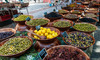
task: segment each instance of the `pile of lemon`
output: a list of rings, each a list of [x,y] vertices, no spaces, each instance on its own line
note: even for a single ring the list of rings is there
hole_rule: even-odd
[[[50,28],[46,28],[40,27],[40,30],[39,31],[35,30],[34,29],[34,33],[35,33],[40,36],[46,36],[46,39],[51,39],[58,36],[57,32],[53,31],[52,32]],[[40,38],[34,35],[35,40],[36,39],[40,39]]]

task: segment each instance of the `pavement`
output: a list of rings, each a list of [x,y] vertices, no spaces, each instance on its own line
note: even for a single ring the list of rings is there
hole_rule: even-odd
[[[29,12],[29,15],[33,15],[35,19],[36,18],[43,18],[44,16],[44,12],[48,12],[47,13],[54,11],[52,10],[56,8],[54,7],[49,7],[49,4],[47,3],[33,3],[35,4],[30,4],[28,8]],[[96,26],[98,27],[98,30],[94,32],[94,37],[96,41],[93,47],[93,51],[91,56],[91,60],[100,60],[100,26]],[[13,23],[2,27],[0,27],[0,29],[3,28],[7,28],[5,27],[9,28],[7,27],[14,28],[15,27],[15,23]],[[27,14],[26,10],[24,9],[22,9],[21,12],[24,12],[22,13]],[[62,9],[60,7],[62,6],[59,6],[58,9]]]

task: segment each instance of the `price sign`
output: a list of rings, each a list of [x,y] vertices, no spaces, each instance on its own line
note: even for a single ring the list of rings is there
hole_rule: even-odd
[[[64,38],[69,36],[68,35],[65,30],[62,34]]]
[[[18,14],[12,16],[15,18],[19,17],[18,16]]]
[[[24,20],[29,21],[31,20],[30,17],[28,17]]]
[[[46,49],[44,47],[39,53],[33,60],[43,60],[43,59],[47,54]]]
[[[36,25],[36,30],[39,31],[41,26],[39,24],[37,27]]]

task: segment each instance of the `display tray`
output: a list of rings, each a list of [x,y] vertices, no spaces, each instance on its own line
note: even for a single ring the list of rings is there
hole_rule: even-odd
[[[27,53],[25,53],[19,57],[15,58],[5,57],[1,57],[0,55],[0,59],[3,60],[32,60],[37,56],[39,52],[36,51],[34,47],[35,42],[36,44],[36,39],[35,41],[34,39],[32,47],[27,51],[25,52]],[[84,50],[83,51],[90,57],[92,53],[93,46],[89,47],[88,49]],[[26,32],[20,32],[16,34],[16,36],[20,36],[25,33],[28,33]],[[60,37],[56,38],[63,44],[61,45],[65,45],[63,42],[62,38]],[[27,36],[26,34],[25,36]],[[23,34],[20,34],[21,33]],[[17,35],[18,34],[20,35]]]

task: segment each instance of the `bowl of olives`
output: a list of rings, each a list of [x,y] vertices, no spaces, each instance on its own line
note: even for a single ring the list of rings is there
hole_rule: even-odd
[[[71,13],[73,14],[77,14],[79,15],[83,12],[81,10],[72,10]]]
[[[26,21],[25,24],[30,28],[36,29],[34,28],[39,25],[43,27],[47,25],[50,21],[49,19],[45,18],[39,18],[37,19],[33,19],[29,21]]]
[[[20,24],[21,25],[25,25],[26,18],[29,17],[31,19],[33,19],[33,16],[29,15],[20,15],[16,18],[12,18],[12,20],[16,23]]]
[[[97,18],[98,16],[96,14],[92,13],[86,13],[84,17],[91,18]]]
[[[23,54],[32,46],[33,42],[34,41],[30,38],[25,36],[16,36],[18,37],[13,37],[1,42],[0,45],[0,56],[9,57],[17,57]]]
[[[74,21],[76,21],[78,19],[78,15],[76,14],[67,14],[62,16],[66,19],[68,19]]]
[[[47,51],[47,56],[42,60],[90,60],[89,56],[84,52],[80,49],[73,46],[67,45],[58,45],[60,46],[55,46],[51,48],[50,47]]]
[[[59,14],[66,14],[70,12],[66,10],[59,10],[59,12],[58,10]]]
[[[16,30],[11,28],[4,28],[0,29],[0,42],[4,40],[13,36],[16,34]]]
[[[50,19],[51,22],[58,19],[62,18],[62,15],[58,13],[54,12],[50,12],[52,13],[48,13],[47,15],[44,15],[45,18]]]
[[[69,20],[65,19],[61,19],[53,21],[52,26],[59,29],[59,30],[63,31],[67,31],[73,24],[73,22]]]
[[[95,41],[94,37],[88,34],[81,32],[73,31],[75,32],[72,32],[68,33],[68,36],[64,38],[64,42],[69,45],[71,45],[77,47],[81,49],[85,49],[93,45],[94,45]]]
[[[94,24],[94,25],[99,21],[95,18],[84,18],[86,17],[79,19],[80,22],[84,22]]]
[[[91,33],[95,31],[96,29],[97,31],[97,27],[95,25],[88,23],[75,23],[75,25],[73,27],[75,30],[87,33]]]

